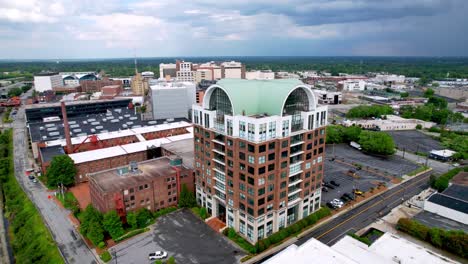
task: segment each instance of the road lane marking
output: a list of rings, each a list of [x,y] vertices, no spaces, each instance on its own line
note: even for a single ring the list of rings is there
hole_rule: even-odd
[[[366,211],[376,206],[393,196],[401,192],[407,190],[405,189],[416,184],[426,179],[427,176],[425,176],[421,179],[416,181],[388,196],[370,206],[357,213],[351,217],[343,221],[332,228],[321,234],[320,236],[316,237],[316,239],[319,239],[324,236],[341,226],[346,223],[360,215]]]

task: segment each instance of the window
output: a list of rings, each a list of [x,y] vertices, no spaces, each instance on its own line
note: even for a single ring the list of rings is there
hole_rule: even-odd
[[[250,241],[253,241],[253,227],[249,225],[247,225],[247,236]],[[253,215],[253,212],[250,214]]]
[[[239,194],[240,200],[245,200],[246,198],[246,196],[242,193]]]
[[[282,140],[281,146],[282,144],[282,148],[284,148],[288,147],[289,143],[288,140],[284,140],[283,142]]]
[[[246,137],[246,127],[245,122],[241,121],[239,123],[239,137],[244,138]]]
[[[249,215],[253,215],[254,213],[254,212],[253,208],[249,207],[247,208],[247,212]]]
[[[267,196],[267,201],[269,202],[273,200],[274,200],[274,194],[271,194]]]
[[[257,213],[259,215],[263,215],[265,211],[264,208],[260,208]]]
[[[258,228],[258,238],[256,239],[260,240],[263,239],[264,235],[264,227],[262,226]]]
[[[239,230],[240,233],[245,235],[245,222],[241,220],[240,219]]]
[[[285,137],[289,135],[289,122],[290,121],[286,120],[282,122],[282,136]]]
[[[248,187],[248,193],[249,195],[254,196],[254,189],[250,187]]]
[[[269,138],[275,138],[276,136],[276,122],[274,121],[270,122],[269,123]]]
[[[248,177],[248,182],[250,185],[254,185],[254,178],[250,177]]]
[[[245,160],[245,153],[241,152],[239,152],[239,159],[241,160]]]
[[[282,189],[286,187],[286,181],[282,181],[284,182],[281,182],[280,187]]]
[[[250,155],[248,157],[248,162],[252,164],[256,163],[255,162],[255,157]]]
[[[229,120],[228,118],[227,123],[227,134],[230,136],[234,135],[233,134],[233,125],[232,120]]]
[[[287,161],[285,161],[281,163],[281,168],[286,168],[287,166]]]
[[[273,163],[269,165],[268,166],[268,171],[273,171],[275,168],[275,164]]]
[[[282,171],[280,176],[282,177],[280,178],[285,178],[287,174],[287,172],[286,171]]]
[[[243,183],[239,183],[239,188],[241,191],[245,191],[245,185]]]
[[[245,181],[245,179],[246,179],[244,174],[240,173],[239,176],[240,180]]]
[[[258,159],[259,164],[262,164],[266,162],[266,157],[264,156],[260,156]]]
[[[266,145],[260,145],[259,148],[259,153],[262,153],[266,151]]]
[[[253,174],[255,174],[255,171],[253,167],[249,166],[248,167],[248,173]]]
[[[264,166],[258,169],[258,174],[261,175],[265,173],[266,171],[266,167]]]
[[[286,150],[287,151],[283,151],[281,154],[281,158],[287,158],[288,156],[288,151]]]
[[[260,196],[265,194],[265,188],[260,188],[258,191],[258,195]]]
[[[282,191],[280,194],[280,199],[284,198],[285,196],[286,198],[286,191]]]
[[[248,144],[248,151],[252,153],[256,152],[255,151],[255,149],[254,145]]]
[[[258,181],[258,185],[261,186],[265,184],[265,178],[259,178]]]
[[[275,159],[275,153],[272,153],[268,155],[268,160],[271,161]]]
[[[259,133],[260,139],[261,141],[265,141],[266,140],[267,132],[266,134],[267,127],[266,129],[267,125],[265,122],[264,124],[260,124],[259,127]]]
[[[246,145],[245,142],[240,141],[239,144],[239,148],[241,149],[245,149]]]
[[[252,141],[254,140],[255,132],[255,125],[250,123],[248,123],[248,140]]]
[[[249,205],[253,206],[254,204],[254,200],[252,198],[248,197],[247,200]]]
[[[268,191],[270,192],[274,191],[274,184],[269,184],[268,187]]]

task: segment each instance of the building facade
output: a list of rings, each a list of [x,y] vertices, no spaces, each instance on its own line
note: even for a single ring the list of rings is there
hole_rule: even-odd
[[[245,74],[246,70],[244,65],[240,62],[231,61],[229,62],[223,62],[221,65],[221,78],[244,79],[245,79]]]
[[[135,76],[132,78],[131,87],[132,91],[134,95],[144,95],[148,90],[148,86],[149,88],[148,82],[141,74],[141,73],[136,72]]]
[[[209,213],[219,218],[253,243],[305,217],[320,208],[321,187],[325,150],[325,127],[327,123],[327,106],[318,106],[314,95],[310,87],[297,80],[292,79],[263,81],[224,79],[206,90],[202,105],[194,105],[193,109],[196,187],[197,202],[208,209]]]
[[[189,118],[189,114],[192,106],[196,101],[196,87],[194,82],[158,82],[158,84],[151,86],[151,97],[150,99],[152,104],[153,118],[156,119],[185,118]]]
[[[38,92],[50,91],[54,88],[63,86],[63,81],[61,76],[57,73],[41,73],[43,74],[38,74],[34,76],[34,89]]]
[[[275,73],[270,70],[264,70],[262,71],[252,71],[246,72],[246,79],[251,80],[270,80],[275,79]]]

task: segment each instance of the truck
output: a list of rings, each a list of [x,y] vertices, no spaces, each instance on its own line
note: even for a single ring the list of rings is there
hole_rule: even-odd
[[[361,145],[353,141],[351,141],[350,144],[350,146],[358,150],[362,150],[361,146],[359,146]]]

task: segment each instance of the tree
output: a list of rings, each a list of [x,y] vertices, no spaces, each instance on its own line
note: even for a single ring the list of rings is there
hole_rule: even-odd
[[[409,97],[409,93],[407,92],[403,92],[401,93],[400,94],[401,98],[405,98]]]
[[[359,143],[364,151],[371,153],[382,155],[391,155],[395,153],[395,145],[393,140],[391,136],[384,132],[363,131],[360,135]]]
[[[175,263],[175,258],[172,256],[168,259],[167,264],[175,264],[176,262]]]
[[[343,142],[343,138],[342,127],[340,126],[336,126],[330,125],[326,127],[326,143],[328,144],[339,143]]]
[[[52,188],[56,187],[60,184],[67,186],[72,186],[75,182],[76,169],[73,160],[67,155],[60,155],[53,158],[48,169],[46,173],[47,183],[48,187]]]
[[[208,214],[207,215],[207,211],[205,207],[202,207],[200,210],[200,216],[203,220],[207,218]]]
[[[80,218],[81,225],[80,226],[80,232],[89,239],[90,239],[93,244],[97,245],[104,240],[104,230],[102,226],[102,222],[103,218],[101,213],[97,210],[90,204],[86,208]]]
[[[115,239],[121,237],[124,233],[124,231],[121,220],[119,216],[115,210],[113,210],[108,212],[104,215],[103,222],[103,227],[110,235],[113,239]]]
[[[140,229],[141,228],[145,227],[152,221],[153,217],[151,213],[148,209],[144,208],[142,208],[136,212],[136,217],[137,225]]]
[[[133,212],[128,212],[126,216],[127,222],[131,227],[133,229],[137,229],[138,227],[136,216],[137,215]]]
[[[428,87],[424,93],[424,97],[429,98],[433,96],[435,92],[434,91],[433,89],[429,88]]]
[[[362,105],[350,109],[346,115],[346,117],[351,118],[365,118],[376,117],[380,117],[383,115],[393,114],[393,110],[390,106],[386,105],[372,105],[368,106],[366,105]]]
[[[196,199],[193,193],[189,191],[186,185],[187,184],[182,184],[182,186],[179,201],[179,207],[186,208],[191,208],[196,206]]]
[[[422,125],[421,124],[417,124],[416,127],[417,130],[421,130],[422,129]]]
[[[24,91],[20,88],[11,88],[8,92],[8,97],[20,96],[23,92]]]
[[[357,126],[353,126],[355,125],[348,127],[347,126],[344,130],[344,134],[343,137],[345,142],[358,141],[359,139],[359,137],[362,131],[362,128]]]
[[[447,100],[445,100],[445,99],[433,96],[431,96],[428,101],[427,104],[431,104],[432,105],[436,108],[442,109],[446,109],[448,104]]]

